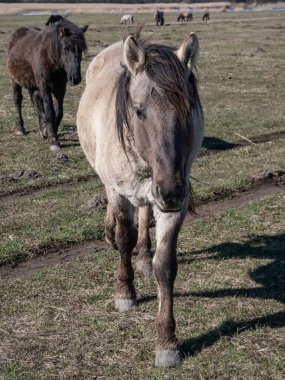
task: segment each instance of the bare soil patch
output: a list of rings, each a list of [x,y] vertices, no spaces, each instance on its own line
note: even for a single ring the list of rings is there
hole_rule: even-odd
[[[252,187],[246,191],[223,193],[215,193],[216,199],[199,205],[197,208],[197,215],[193,214],[188,214],[186,220],[209,219],[231,208],[242,206],[252,201],[256,201],[268,197],[274,196],[284,191],[285,179],[285,173],[281,171],[274,172],[260,172],[256,177],[252,179]]]
[[[0,184],[6,183],[17,182],[22,179],[25,178],[30,178],[35,179],[40,177],[42,175],[36,171],[32,169],[27,169],[25,170],[21,170],[15,171],[15,172],[5,176],[1,176],[0,179]]]
[[[219,214],[231,208],[242,206],[251,202],[274,196],[280,194],[284,191],[285,179],[285,172],[280,171],[274,172],[260,172],[256,177],[252,179],[252,187],[246,191],[225,193],[217,193],[215,201],[206,202],[197,206],[196,210],[196,214],[188,214],[185,220],[185,224],[193,220],[201,219],[208,220],[215,217]],[[20,262],[13,265],[6,265],[0,268],[0,278],[5,279],[27,276],[47,268],[52,267],[58,264],[69,262],[81,257],[93,254],[97,251],[110,248],[104,241],[97,240],[69,246],[63,246],[55,251],[48,252],[45,248],[45,255],[39,255],[27,261]],[[106,204],[106,200],[101,197],[94,201],[90,207],[95,207],[104,208]],[[152,234],[155,232],[152,227]]]

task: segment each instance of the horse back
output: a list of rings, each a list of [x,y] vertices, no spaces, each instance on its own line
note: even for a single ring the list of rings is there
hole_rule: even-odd
[[[11,37],[9,45],[9,51],[16,45],[18,45],[20,47],[22,44],[22,40],[27,38],[25,37],[27,37],[33,41],[33,35],[35,38],[41,29],[37,28],[21,27],[14,31],[11,35]],[[23,46],[23,50],[25,50],[25,46]]]
[[[28,89],[37,88],[37,85],[35,75],[35,66],[37,65],[40,58],[39,50],[42,42],[42,36],[41,29],[37,28],[33,28],[21,27],[12,33],[9,45],[8,52],[7,65],[9,73],[13,80],[21,86]]]
[[[122,41],[106,48],[93,59],[88,68],[86,75],[86,85],[82,96],[80,102],[77,115],[77,126],[81,144],[89,162],[97,172],[96,163],[96,157],[107,157],[106,149],[111,145],[113,150],[112,154],[115,154],[117,141],[113,136],[117,136],[114,119],[115,111],[115,88],[122,69],[120,62],[122,62]]]

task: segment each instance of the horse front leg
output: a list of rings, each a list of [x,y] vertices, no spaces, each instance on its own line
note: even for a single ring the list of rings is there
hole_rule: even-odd
[[[177,272],[177,263],[176,250],[178,234],[186,212],[185,206],[183,212],[175,213],[163,213],[155,208],[157,246],[153,262],[153,271],[158,284],[158,291],[159,309],[156,324],[157,333],[156,352],[156,358],[155,362],[156,366],[165,367],[169,367],[176,366],[180,361],[180,351],[178,339],[176,338],[175,331],[176,326],[173,311],[173,292],[174,284]]]
[[[24,135],[25,133],[24,124],[22,116],[22,99],[23,101],[22,89],[20,85],[13,81],[13,94],[14,102],[17,114],[17,119],[16,130],[16,134],[20,135]]]
[[[55,90],[57,91],[53,91],[54,99],[55,118],[55,122],[54,129],[55,135],[57,136],[59,126],[61,121],[63,117],[63,108],[64,98],[66,90],[66,85],[62,85],[64,86],[60,86]]]
[[[47,138],[48,140],[50,150],[53,151],[60,149],[60,148],[55,131],[55,112],[54,110],[52,96],[50,92],[46,89],[43,89],[40,91],[42,99],[45,117],[46,125]]]
[[[137,243],[136,248],[138,255],[136,261],[136,270],[141,273],[147,276],[150,276],[152,272],[151,249],[151,241],[149,231],[149,224],[150,214],[151,210],[149,205],[145,205],[147,206],[139,207],[138,214],[138,239]]]
[[[134,220],[134,207],[123,197],[116,195],[115,199],[108,198],[109,203],[112,208],[116,220],[115,229],[115,243],[118,248],[120,256],[120,261],[117,279],[115,299],[115,307],[118,311],[123,312],[128,310],[136,304],[136,294],[133,282],[134,278],[134,272],[132,266],[131,258],[133,249],[135,247],[137,239],[137,231],[134,225],[133,218]]]
[[[30,96],[32,102],[36,112],[38,116],[38,120],[39,128],[41,136],[45,139],[48,137],[47,132],[45,115],[44,110],[43,103],[42,99],[38,90],[33,90],[35,91],[29,90]]]

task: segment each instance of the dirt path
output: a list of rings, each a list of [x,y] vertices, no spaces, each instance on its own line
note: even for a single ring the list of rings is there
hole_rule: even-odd
[[[217,200],[207,203],[199,205],[196,210],[198,215],[188,214],[184,223],[188,223],[193,220],[202,219],[208,220],[214,218],[219,214],[231,208],[245,205],[250,202],[260,200],[269,197],[284,193],[285,177],[285,172],[277,172],[273,173],[263,173],[260,177],[254,180],[250,189],[239,193],[227,194],[228,195],[219,194]],[[0,268],[0,279],[9,279],[27,276],[58,264],[70,262],[81,257],[90,255],[100,250],[109,248],[105,241],[95,241],[87,242],[67,247],[63,247],[55,252],[51,252],[43,256],[38,256],[27,261],[21,262],[15,266],[8,265]],[[152,234],[154,233],[154,229],[152,229]]]

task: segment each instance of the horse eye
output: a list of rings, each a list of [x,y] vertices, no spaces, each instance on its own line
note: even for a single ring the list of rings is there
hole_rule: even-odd
[[[142,111],[139,107],[134,106],[133,109],[136,114],[139,120],[140,118],[140,120],[144,119],[144,115]]]

